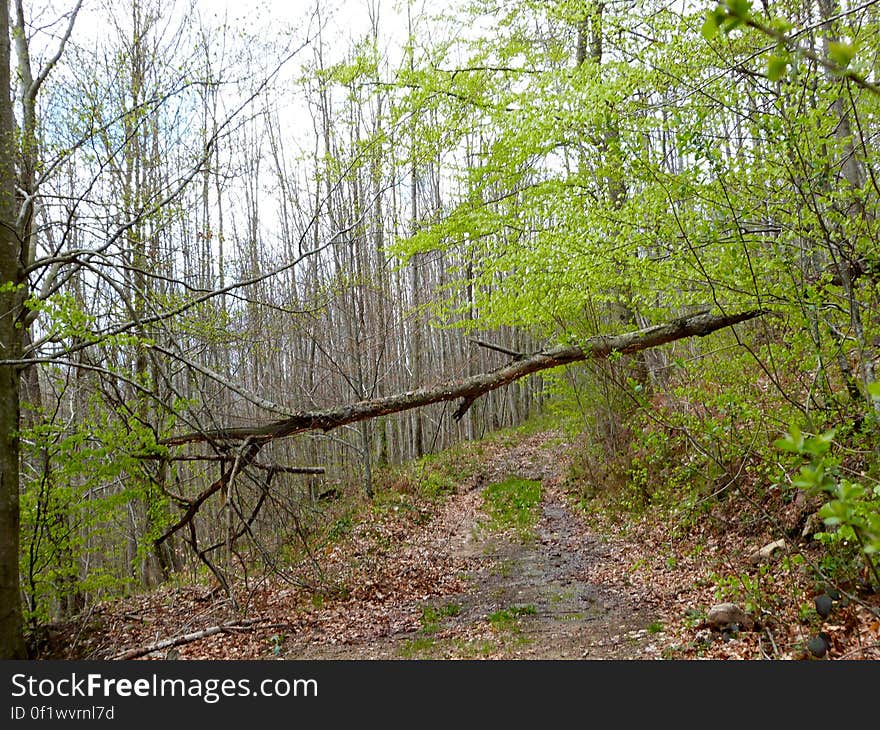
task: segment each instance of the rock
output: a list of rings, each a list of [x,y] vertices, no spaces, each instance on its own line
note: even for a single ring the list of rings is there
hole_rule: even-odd
[[[786,545],[785,539],[780,539],[770,543],[755,551],[749,556],[748,560],[751,564],[756,565],[768,562],[773,559],[775,553],[783,549]]]
[[[807,644],[807,648],[812,655],[818,658],[822,658],[826,655],[827,651],[830,646],[830,638],[826,633],[821,632],[816,636],[811,638]]]
[[[817,614],[824,619],[830,615],[833,603],[832,598],[828,593],[824,593],[815,597],[814,603]]]
[[[711,608],[707,616],[707,622],[712,629],[717,630],[722,630],[733,624],[740,626],[744,630],[750,630],[753,625],[753,621],[748,617],[744,610],[734,603],[722,603]]]

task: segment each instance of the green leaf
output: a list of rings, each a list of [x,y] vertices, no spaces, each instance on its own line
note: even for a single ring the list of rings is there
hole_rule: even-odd
[[[728,0],[727,6],[731,14],[743,20],[747,19],[751,13],[751,0]]]
[[[775,17],[770,23],[771,28],[781,33],[786,34],[793,29],[793,25],[787,18],[781,17]]]
[[[701,30],[702,36],[709,42],[717,36],[720,28],[719,10],[713,10],[707,11],[705,20]]]
[[[739,17],[733,16],[728,16],[724,22],[722,27],[725,33],[730,33],[737,28],[743,25],[743,21]]]
[[[792,480],[792,485],[800,489],[811,492],[823,490],[826,486],[826,474],[824,469],[821,464],[815,467],[806,465],[801,468],[798,476]]]
[[[844,502],[852,502],[860,500],[864,498],[866,494],[865,488],[861,485],[856,483],[852,483],[845,480],[841,480],[837,488],[837,493],[840,500]]]
[[[827,526],[831,526],[843,524],[849,521],[852,513],[851,509],[845,504],[836,500],[827,503],[820,508],[819,512],[819,516]]]
[[[770,80],[775,82],[781,79],[786,74],[791,58],[787,55],[782,56],[774,53],[768,60],[767,69],[767,75]]]
[[[796,425],[792,424],[790,428],[789,433],[786,437],[775,441],[776,449],[788,451],[795,453],[802,453],[804,444],[804,439],[800,428]]]
[[[830,42],[828,46],[828,55],[833,62],[842,69],[846,69],[852,60],[856,52],[855,45],[837,42]]]
[[[805,445],[810,453],[819,456],[826,454],[830,449],[834,437],[837,429],[830,429],[829,431],[808,440]]]
[[[869,384],[868,383],[867,390],[870,396],[875,399],[880,399],[880,381],[876,381]]]

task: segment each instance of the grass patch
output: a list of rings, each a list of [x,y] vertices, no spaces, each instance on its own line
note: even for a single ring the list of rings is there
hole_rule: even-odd
[[[475,442],[465,442],[451,447],[441,452],[429,454],[401,465],[386,467],[378,471],[377,480],[381,491],[387,491],[393,494],[407,494],[430,501],[442,499],[458,490],[460,484],[472,480],[483,466],[483,445]]]
[[[445,618],[458,616],[461,612],[462,608],[459,604],[451,603],[439,607],[431,606],[422,606],[422,615],[420,620],[421,626],[421,631],[425,634],[432,634],[439,630],[441,621]]]
[[[553,603],[558,603],[564,601],[569,601],[574,599],[576,595],[575,591],[573,589],[569,589],[564,591],[555,592],[549,596],[549,600]]]
[[[462,607],[460,604],[451,603],[445,605],[440,608],[440,612],[441,616],[448,617],[453,617],[461,615]]]
[[[576,621],[585,620],[588,616],[588,614],[584,612],[576,612],[574,613],[570,613],[560,614],[554,617],[557,621]]]
[[[333,543],[338,542],[344,537],[351,533],[353,525],[353,518],[351,514],[345,514],[334,521],[329,527],[327,531],[327,541]]]
[[[493,564],[490,570],[491,573],[503,578],[507,578],[512,575],[515,565],[514,561],[505,559]]]
[[[398,655],[407,659],[434,659],[444,657],[466,659],[484,658],[489,656],[499,649],[499,645],[495,641],[484,639],[465,639],[461,638],[441,640],[436,640],[432,637],[418,637],[408,641],[398,651]]]
[[[406,642],[401,648],[399,652],[402,657],[407,658],[416,658],[420,655],[431,652],[435,647],[435,638],[428,636],[419,636]]]
[[[514,606],[498,610],[487,616],[487,619],[494,630],[498,631],[519,632],[519,622],[522,617],[536,614],[538,609],[533,605],[527,605],[525,606]]]
[[[525,538],[533,536],[533,529],[540,516],[539,508],[542,496],[542,487],[540,481],[510,477],[506,480],[488,485],[483,494],[484,503],[483,507],[489,518],[486,526],[492,530],[500,530],[515,529]]]
[[[464,659],[480,657],[487,657],[497,650],[496,644],[489,640],[468,640],[458,639],[452,644],[457,655]]]

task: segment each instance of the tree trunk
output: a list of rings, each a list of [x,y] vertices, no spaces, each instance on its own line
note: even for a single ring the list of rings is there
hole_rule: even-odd
[[[296,413],[289,418],[254,427],[214,429],[189,433],[165,439],[159,443],[170,446],[217,441],[250,441],[258,450],[269,441],[305,432],[319,430],[326,432],[344,425],[438,403],[462,400],[453,417],[459,421],[478,397],[537,372],[590,359],[608,359],[613,353],[630,354],[688,337],[705,336],[719,330],[766,314],[766,310],[753,310],[730,315],[702,312],[659,325],[618,335],[593,337],[580,345],[562,346],[519,357],[497,369],[458,381],[451,381],[398,394],[335,407],[327,410]]]
[[[19,449],[18,434],[20,407],[20,371],[16,365],[0,365],[0,486],[0,659],[26,658],[23,632],[19,572]],[[16,151],[12,102],[10,95],[10,45],[8,0],[0,3],[0,354],[0,358],[11,361],[19,359],[22,341],[21,332],[16,326],[23,294],[14,286],[21,283],[21,245],[16,232],[15,170],[14,157]]]

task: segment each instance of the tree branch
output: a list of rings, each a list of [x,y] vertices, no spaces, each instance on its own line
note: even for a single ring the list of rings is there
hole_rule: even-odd
[[[160,650],[169,648],[196,641],[216,634],[255,629],[261,624],[267,623],[267,619],[250,619],[229,625],[217,625],[198,631],[159,641],[149,645],[128,650],[111,657],[112,660],[132,660]]]
[[[509,355],[515,359],[521,359],[526,356],[525,353],[518,352],[495,344],[475,339],[471,339],[470,342],[486,349],[487,349]]]
[[[269,441],[313,430],[329,431],[344,425],[435,403],[463,399],[463,403],[454,416],[459,419],[473,402],[482,395],[536,372],[584,360],[608,358],[612,353],[625,354],[655,347],[683,338],[708,335],[716,331],[766,314],[768,310],[752,310],[731,315],[703,312],[640,330],[613,336],[597,336],[580,345],[561,346],[515,360],[495,370],[458,381],[451,381],[381,398],[366,400],[321,411],[300,412],[287,419],[271,422],[262,426],[227,428],[187,433],[165,439],[160,443],[171,446],[202,442],[253,440],[254,444],[264,444]]]

